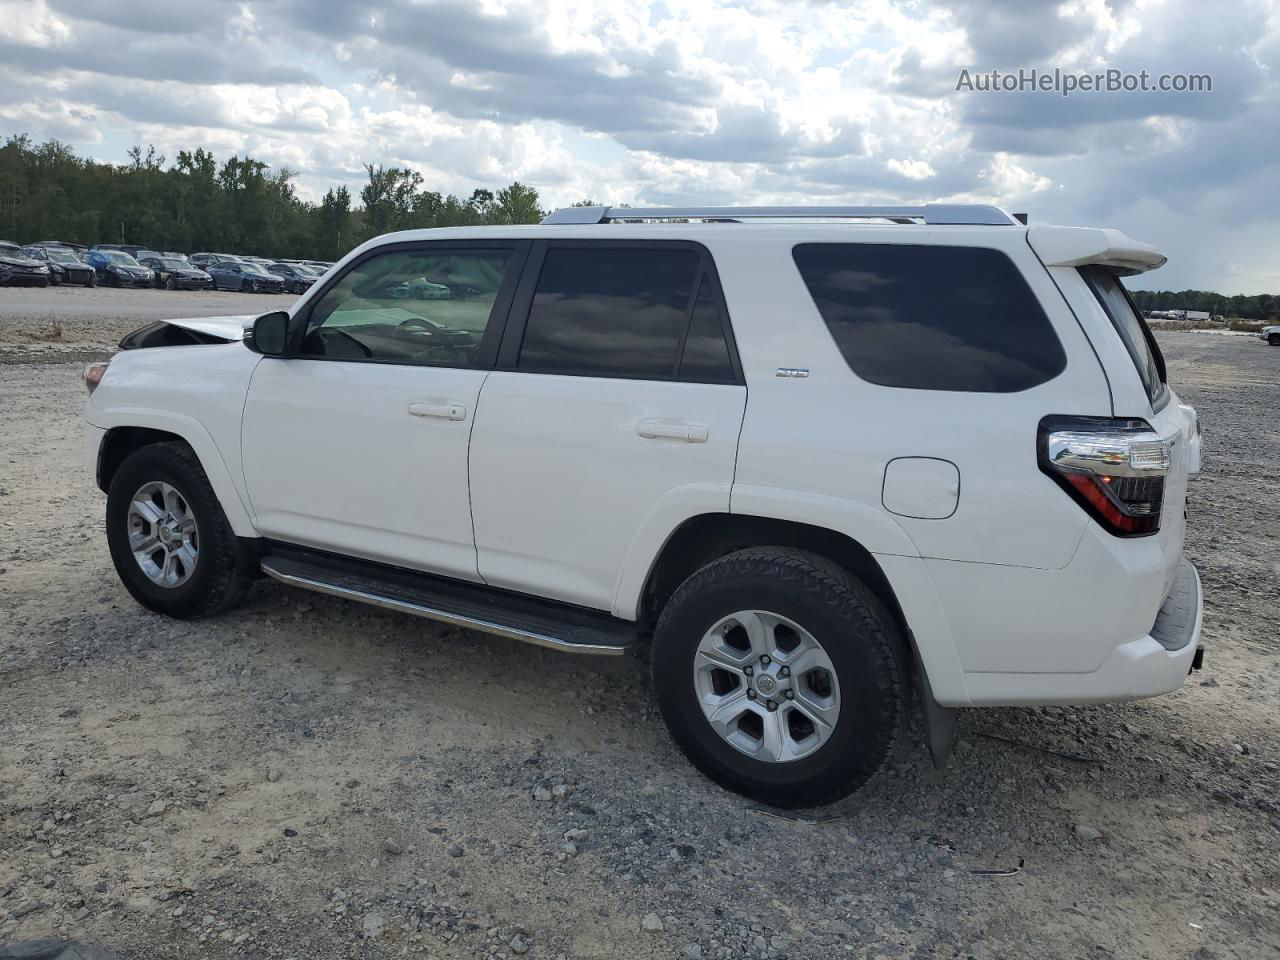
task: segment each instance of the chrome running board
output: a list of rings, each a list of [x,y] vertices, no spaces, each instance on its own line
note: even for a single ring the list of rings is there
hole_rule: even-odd
[[[291,552],[270,554],[261,561],[262,573],[284,584],[527,643],[562,652],[621,656],[635,636],[636,625],[594,612],[485,587],[359,561]]]

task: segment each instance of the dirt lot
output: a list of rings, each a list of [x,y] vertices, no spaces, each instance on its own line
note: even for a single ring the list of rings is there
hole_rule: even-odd
[[[702,958],[1264,958],[1280,956],[1280,675],[1279,351],[1248,338],[1172,333],[1162,337],[1174,382],[1205,418],[1207,471],[1191,490],[1189,551],[1205,580],[1207,668],[1171,697],[1120,706],[968,712],[952,766],[934,773],[915,727],[888,770],[856,797],[807,821],[782,820],[708,784],[681,759],[650,706],[642,663],[569,657],[262,583],[244,608],[213,620],[178,624],[141,611],[116,582],[102,537],[103,500],[79,461],[77,361],[100,352],[144,315],[258,312],[287,302],[285,297],[52,290],[0,293],[0,944],[56,934],[111,946],[124,958],[552,957]]]

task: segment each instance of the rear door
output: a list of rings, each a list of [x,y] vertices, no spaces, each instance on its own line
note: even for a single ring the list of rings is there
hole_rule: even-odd
[[[242,431],[246,485],[261,531],[270,538],[472,581],[478,580],[468,492],[467,450],[480,389],[495,359],[520,262],[529,245],[511,242],[465,243],[443,241],[382,247],[354,262],[298,315],[297,345],[289,358],[264,358],[254,371],[245,408]]]
[[[699,245],[685,242],[557,241],[536,244],[523,278],[495,370],[484,383],[471,441],[471,496],[480,574],[488,584],[612,611],[619,577],[630,544],[660,528],[667,534],[687,515],[727,511],[746,393],[711,256]]]

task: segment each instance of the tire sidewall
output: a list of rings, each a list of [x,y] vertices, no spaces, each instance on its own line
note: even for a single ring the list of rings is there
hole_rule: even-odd
[[[106,518],[108,546],[118,575],[132,596],[147,608],[173,616],[188,616],[201,608],[217,577],[215,566],[218,553],[219,523],[223,522],[218,505],[205,495],[206,480],[195,473],[191,465],[157,448],[144,448],[126,459],[113,478],[108,492]],[[148,578],[135,559],[128,543],[128,507],[133,496],[144,484],[154,481],[165,482],[177,489],[189,506],[197,525],[198,553],[195,571],[184,583],[176,587],[162,587]]]
[[[784,579],[764,572],[709,581],[687,595],[682,587],[665,610],[654,638],[652,670],[659,707],[678,744],[710,776],[730,788],[781,806],[807,805],[814,798],[841,792],[840,787],[854,778],[859,783],[878,768],[895,736],[901,712],[896,685],[883,683],[882,671],[900,669],[896,663],[884,663],[883,639],[860,636],[863,618],[854,614],[852,597],[830,602],[830,596],[801,579]],[[816,752],[799,760],[782,763],[759,762],[731,746],[714,731],[703,714],[694,682],[693,663],[699,641],[718,620],[739,610],[764,610],[786,617],[808,630],[818,640],[835,668],[842,708],[834,732]]]

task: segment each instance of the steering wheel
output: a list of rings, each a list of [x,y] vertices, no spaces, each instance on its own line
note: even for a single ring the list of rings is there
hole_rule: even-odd
[[[429,334],[434,334],[437,328],[431,323],[425,319],[420,317],[411,317],[397,324],[395,332],[397,336],[404,334],[418,332]]]

